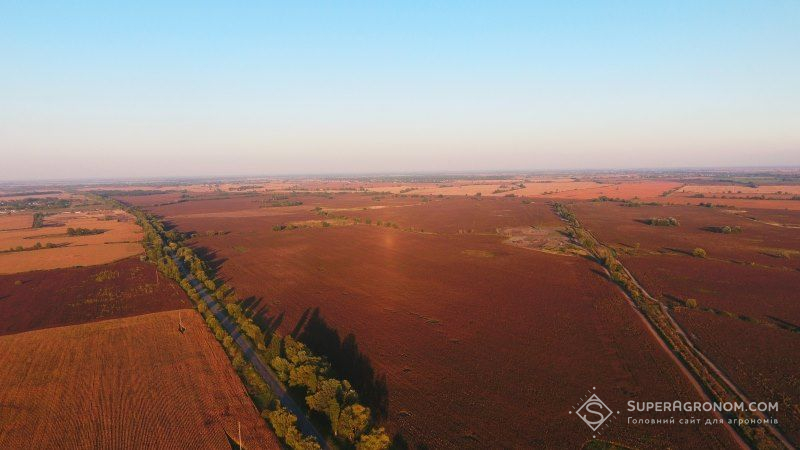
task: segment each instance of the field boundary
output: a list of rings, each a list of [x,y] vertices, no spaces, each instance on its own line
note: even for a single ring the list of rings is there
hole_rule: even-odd
[[[707,395],[720,402],[739,401],[747,403],[747,399],[735,385],[703,354],[693,345],[684,332],[671,317],[662,303],[648,294],[628,270],[616,258],[613,250],[601,242],[590,232],[582,227],[578,219],[570,209],[562,203],[555,202],[551,204],[555,213],[568,224],[568,230],[574,242],[587,250],[592,260],[603,266],[610,279],[620,286],[637,313],[651,325],[659,341],[668,348],[673,358],[691,379],[700,385]],[[769,422],[764,422],[765,416],[761,413],[751,413],[747,411],[741,411],[737,414],[726,414],[728,420],[723,419],[723,423],[740,446],[759,448],[795,448],[781,432]],[[723,415],[718,412],[718,418]]]

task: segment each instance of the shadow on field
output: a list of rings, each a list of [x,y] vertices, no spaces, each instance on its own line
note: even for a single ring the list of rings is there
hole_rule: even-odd
[[[670,247],[664,247],[664,250],[666,250],[670,252],[681,254],[688,256],[693,256],[691,251],[676,248]]]
[[[250,318],[263,330],[270,333],[274,333],[283,322],[285,313],[283,312],[276,316],[269,316],[269,307],[265,305],[262,305],[264,298],[262,297],[256,298],[255,296],[251,296],[241,301],[241,306]]]
[[[236,438],[226,431],[225,430],[225,434],[229,445],[231,450],[239,450],[243,447],[238,442]]]
[[[355,336],[351,333],[341,339],[338,332],[328,324],[320,314],[319,307],[312,311],[306,310],[295,328],[297,332],[296,337],[316,353],[325,356],[330,362],[333,368],[340,377],[349,381],[358,393],[363,403],[370,408],[373,414],[378,420],[386,418],[388,413],[388,389],[385,375],[377,375],[368,357],[359,351]]]
[[[194,253],[204,261],[206,262],[207,266],[211,269],[212,273],[217,274],[222,265],[227,261],[227,258],[222,258],[217,256],[217,252],[207,247],[199,246],[193,246],[192,249]]]

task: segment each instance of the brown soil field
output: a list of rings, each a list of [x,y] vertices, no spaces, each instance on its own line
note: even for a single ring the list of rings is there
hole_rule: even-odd
[[[303,205],[279,214],[279,208],[258,208],[248,199],[188,202],[151,209],[184,230],[198,232],[193,244],[221,265],[219,274],[233,286],[262,323],[285,333],[293,332],[341,363],[340,339],[357,345],[369,361],[350,367],[346,362],[337,366],[362,386],[375,387],[375,376],[386,376],[387,394],[378,389],[378,403],[388,402],[386,426],[393,432],[400,431],[413,444],[424,444],[432,448],[579,447],[593,435],[569,410],[593,387],[608,405],[622,411],[627,400],[695,400],[700,398],[644,327],[619,290],[583,258],[550,254],[506,244],[503,228],[558,225],[558,221],[544,203],[523,204],[519,198],[443,198],[423,203],[416,197],[387,198],[378,202],[360,194],[340,194],[333,198],[305,197]],[[602,430],[603,437],[641,448],[724,448],[733,445],[722,427],[630,425],[620,418]],[[321,220],[313,210],[317,205],[335,214],[398,222],[399,228],[362,224],[272,231],[272,226],[299,220]],[[225,230],[224,234],[206,235],[207,230]]]
[[[675,312],[675,316],[681,326],[693,330],[692,338],[705,354],[727,368],[726,373],[730,378],[756,401],[766,400],[779,402],[780,410],[774,414],[789,439],[796,443],[800,441],[800,371],[786,369],[791,361],[800,361],[800,334],[782,329],[770,328],[737,319],[685,308]],[[739,336],[733,346],[730,341],[732,335]]]
[[[50,243],[63,246],[33,250],[0,253],[0,274],[16,273],[57,268],[103,264],[141,253],[141,230],[130,215],[121,211],[96,211],[92,212],[66,212],[44,217],[44,227],[0,231],[0,249],[4,251],[19,246],[26,248],[33,247],[37,242],[43,245]],[[104,233],[70,237],[67,233],[68,228],[103,229]]]
[[[147,313],[185,308],[189,305],[186,296],[176,284],[163,276],[156,276],[156,266],[139,261],[135,256],[113,263],[88,267],[57,269],[5,275],[0,275],[0,314],[7,319],[0,322],[0,335],[23,332],[37,329],[84,323],[107,319],[125,317]]]
[[[177,201],[181,198],[183,194],[179,192],[168,192],[170,193],[148,195],[130,196],[118,196],[117,199],[131,205],[139,207],[152,206],[160,204],[169,203]]]
[[[601,240],[622,250],[640,243],[640,255],[652,253],[680,255],[699,247],[707,251],[709,259],[723,259],[731,262],[792,269],[800,268],[800,255],[792,255],[793,251],[800,251],[800,229],[791,229],[750,220],[746,217],[757,217],[761,220],[770,221],[770,213],[756,214],[751,211],[743,212],[722,208],[709,208],[687,205],[626,207],[614,202],[576,202],[573,208],[581,223]],[[675,217],[681,224],[676,227],[650,226],[639,221],[652,217]],[[706,227],[718,227],[723,226],[741,226],[742,233],[725,234],[708,231]],[[777,257],[779,249],[788,251],[789,258]],[[774,220],[784,220],[785,216],[778,215],[776,210]],[[690,263],[691,259],[680,259],[680,261]]]
[[[674,297],[682,301],[689,298],[695,298],[700,306],[744,316],[759,320],[778,319],[800,326],[800,304],[796,290],[800,283],[800,271],[756,266],[755,267],[716,260],[705,260],[688,256],[650,256],[627,257],[621,258],[625,264],[652,295],[661,298],[668,299]]]
[[[765,185],[754,187],[735,185],[687,185],[676,192],[685,193],[720,194],[735,194],[748,195],[775,194],[779,193],[795,195],[800,195],[800,185]]]
[[[33,221],[32,214],[0,214],[0,231],[14,230],[19,229],[30,229]]]
[[[586,188],[558,192],[549,195],[550,197],[566,199],[580,199],[587,200],[597,198],[604,195],[611,198],[631,199],[636,198],[649,201],[658,201],[662,199],[660,195],[669,190],[681,186],[681,184],[676,182],[664,182],[644,181],[642,182],[623,182],[597,186],[595,182],[594,187],[590,186]]]
[[[181,316],[188,330],[182,335],[177,329],[179,310],[23,333],[0,337],[0,418],[0,448],[30,448],[45,449],[68,448],[202,448],[213,449],[232,448],[227,435],[235,436],[240,422],[245,448],[281,448],[276,438],[258,414],[221,347],[208,331],[201,317],[194,310],[183,310]]]
[[[6,201],[21,200],[29,198],[33,198],[37,199],[48,198],[75,199],[82,198],[81,196],[73,194],[66,192],[60,191],[55,193],[39,194],[32,194],[14,195],[14,193],[5,193],[0,197],[0,201]],[[50,191],[50,189],[44,189],[42,190]]]
[[[577,203],[572,206],[579,220],[602,241],[615,247],[622,261],[650,294],[672,307],[672,311],[692,339],[748,396],[757,401],[780,401],[781,427],[798,443],[800,392],[798,388],[796,364],[785,364],[800,346],[800,304],[796,288],[800,285],[800,230],[772,225],[763,222],[792,220],[794,213],[760,210],[756,213],[694,206],[626,207],[607,202],[603,203]],[[673,227],[650,226],[636,221],[645,217],[677,217],[681,226]],[[742,226],[742,233],[723,234],[706,231],[705,226]],[[689,298],[697,300],[698,310],[688,311],[680,306]],[[698,247],[707,250],[708,258],[692,257],[691,250]],[[748,216],[757,217],[759,221],[747,220]],[[637,242],[641,247],[634,251]]]
[[[800,201],[792,200],[748,199],[714,198],[712,197],[699,198],[671,196],[667,200],[672,203],[698,205],[702,203],[711,203],[715,205],[723,205],[731,207],[746,209],[757,209],[780,210],[800,211]]]

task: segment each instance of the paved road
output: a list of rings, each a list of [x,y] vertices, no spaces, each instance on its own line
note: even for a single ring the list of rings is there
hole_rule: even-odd
[[[247,359],[261,376],[284,407],[293,413],[298,418],[297,423],[298,429],[305,435],[314,437],[323,450],[331,450],[322,435],[309,420],[303,411],[291,397],[267,364],[255,350],[248,339],[242,334],[237,325],[227,314],[219,303],[210,295],[200,281],[188,272],[180,259],[173,255],[173,259],[183,275],[197,292],[223,327],[232,337]]]

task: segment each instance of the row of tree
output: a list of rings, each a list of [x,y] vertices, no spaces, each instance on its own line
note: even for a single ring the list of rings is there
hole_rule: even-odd
[[[634,303],[657,330],[668,345],[697,377],[714,399],[721,402],[732,402],[738,399],[737,395],[714,376],[693,348],[688,345],[658,301],[647,296],[630,274],[617,259],[614,251],[596,240],[590,233],[580,227],[574,215],[565,205],[555,203],[554,208],[557,213],[571,224],[568,232],[573,239],[580,244],[608,270],[610,278],[624,289]],[[729,415],[731,419],[739,419],[737,426],[755,448],[780,448],[778,443],[765,427],[757,423],[753,417],[744,412]],[[697,248],[693,252],[694,256],[705,257],[705,250]],[[686,306],[693,307],[689,301]]]
[[[372,427],[371,413],[369,408],[359,403],[358,395],[347,380],[340,380],[330,376],[330,365],[324,358],[314,355],[304,344],[287,335],[281,341],[280,354],[272,358],[270,364],[279,379],[293,387],[299,388],[305,392],[305,402],[310,410],[318,412],[328,420],[333,434],[336,438],[361,450],[379,450],[388,448],[390,441],[383,428]]]
[[[289,337],[283,338],[275,333],[266,333],[245,314],[238,302],[233,289],[225,283],[217,283],[207,264],[188,247],[182,244],[183,236],[175,231],[166,230],[159,220],[153,216],[135,209],[125,208],[135,215],[144,232],[143,241],[148,259],[155,262],[163,273],[178,282],[196,304],[213,334],[221,343],[265,419],[269,422],[286,445],[295,450],[312,450],[321,448],[313,437],[303,436],[296,426],[297,418],[279,402],[255,369],[245,358],[231,336],[225,330],[171,257],[175,255],[181,260],[186,270],[206,288],[219,301],[225,304],[225,311],[237,324],[242,333],[253,342],[257,352],[273,363],[279,378],[291,386],[304,388],[306,392],[305,402],[310,409],[324,414],[330,421],[333,434],[343,443],[359,450],[386,450],[391,441],[382,428],[371,428],[370,409],[358,403],[358,396],[346,380],[337,380],[329,376],[330,366],[323,358],[314,355],[301,343]]]

